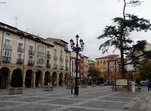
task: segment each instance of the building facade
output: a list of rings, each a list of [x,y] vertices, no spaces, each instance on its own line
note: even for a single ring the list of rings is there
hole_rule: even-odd
[[[21,87],[31,87],[29,88],[38,87],[43,87],[45,84],[46,77],[48,77],[48,75],[52,76],[53,85],[58,86],[66,85],[66,80],[68,75],[70,75],[70,51],[68,51],[67,46],[68,44],[64,41],[58,39],[57,41],[53,41],[53,39],[51,42],[44,39],[35,35],[22,31],[14,27],[7,25],[3,23],[0,23],[0,75],[0,88],[7,88],[11,87],[12,77],[16,75],[17,73],[21,75],[22,83]]]

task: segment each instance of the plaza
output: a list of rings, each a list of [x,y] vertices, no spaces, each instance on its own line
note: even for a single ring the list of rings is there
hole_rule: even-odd
[[[43,91],[43,88],[26,88],[23,90],[23,94],[9,95],[9,90],[7,89],[1,89],[0,92],[0,111],[150,111],[150,107],[149,105],[151,101],[151,96],[150,92],[146,90],[146,87],[143,87],[141,92],[134,92],[136,93],[128,92],[115,92],[111,90],[111,86],[101,86],[93,87],[89,86],[86,88],[80,88],[79,91],[79,96],[72,94],[70,89],[66,89],[66,87],[54,87],[54,91]]]

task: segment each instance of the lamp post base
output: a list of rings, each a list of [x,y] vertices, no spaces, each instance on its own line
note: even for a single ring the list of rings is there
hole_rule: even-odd
[[[79,95],[79,88],[80,87],[76,86],[74,88],[74,95]]]

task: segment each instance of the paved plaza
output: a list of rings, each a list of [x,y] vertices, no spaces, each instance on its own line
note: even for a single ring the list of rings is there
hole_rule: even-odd
[[[93,87],[89,86],[86,88],[80,88],[79,91],[79,95],[77,96],[71,93],[70,89],[66,89],[65,87],[54,87],[54,91],[45,91],[44,92],[42,88],[26,88],[23,90],[23,94],[11,95],[9,95],[9,91],[8,89],[2,90],[0,90],[0,111],[151,111],[151,92],[146,90],[146,88],[143,88],[141,92],[131,93],[133,92],[115,92],[111,90],[111,86],[101,86]]]

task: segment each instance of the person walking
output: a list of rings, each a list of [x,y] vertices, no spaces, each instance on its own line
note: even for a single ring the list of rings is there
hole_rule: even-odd
[[[136,81],[138,88],[139,92],[141,90],[140,85],[140,80],[136,79]]]
[[[147,83],[147,84],[148,89],[146,90],[150,91],[151,89],[151,83],[150,79]]]

